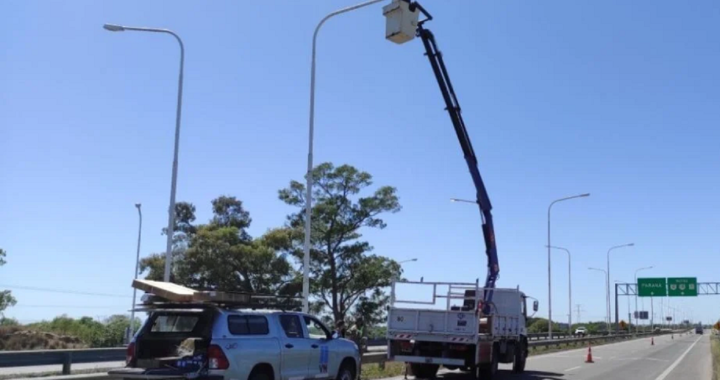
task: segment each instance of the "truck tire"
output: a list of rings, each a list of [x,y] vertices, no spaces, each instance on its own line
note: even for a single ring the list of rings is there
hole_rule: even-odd
[[[528,353],[528,348],[526,339],[522,339],[515,347],[515,351],[512,370],[516,373],[520,373],[524,372]]]
[[[498,370],[499,360],[499,344],[494,344],[493,346],[491,363],[485,364],[479,366],[478,375],[478,380],[493,380]]]
[[[439,365],[435,364],[410,363],[411,372],[416,378],[427,379],[434,379],[439,369]]]

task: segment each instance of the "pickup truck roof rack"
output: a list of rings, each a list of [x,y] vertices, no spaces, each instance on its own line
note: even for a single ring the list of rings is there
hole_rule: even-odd
[[[255,294],[243,292],[215,291],[216,290],[205,291],[197,290],[171,283],[147,280],[133,280],[133,287],[146,292],[141,299],[141,307],[144,311],[173,308],[183,309],[212,306],[225,309],[276,309],[284,311],[299,309],[302,303],[302,299],[297,297],[270,295]]]

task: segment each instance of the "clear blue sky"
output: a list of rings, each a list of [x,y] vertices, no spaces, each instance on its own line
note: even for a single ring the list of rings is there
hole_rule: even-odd
[[[186,75],[177,199],[196,203],[200,222],[210,218],[209,200],[223,193],[241,198],[253,217],[252,235],[282,224],[290,209],[277,199],[277,190],[303,175],[306,166],[311,36],[316,23],[328,12],[353,3],[349,1],[222,1],[209,2],[63,1],[5,1],[0,16],[0,246],[8,251],[8,264],[0,269],[0,288],[14,285],[119,294],[126,297],[94,297],[13,289],[20,303],[6,314],[27,322],[61,314],[104,316],[129,310],[137,226],[136,201],[144,205],[143,255],[164,250],[163,228],[168,205],[179,47],[170,36],[135,32],[111,33],[102,29],[102,23],[171,28],[182,36],[186,46]],[[547,315],[546,221],[548,204],[554,199],[586,191],[593,196],[556,205],[553,212],[553,243],[573,251],[573,304],[582,304],[582,320],[604,318],[603,275],[585,268],[605,265],[605,252],[612,245],[634,242],[637,246],[613,253],[611,280],[631,281],[635,268],[654,264],[651,276],[697,276],[700,281],[720,281],[714,258],[718,258],[720,137],[720,2],[628,1],[423,1],[436,18],[428,25],[435,33],[449,68],[494,206],[501,271],[499,287],[520,287],[541,301],[541,315]],[[473,198],[474,189],[420,41],[398,46],[385,40],[381,4],[328,21],[319,37],[316,136],[316,162],[348,163],[372,173],[377,184],[397,186],[404,210],[387,218],[388,229],[364,233],[377,252],[400,260],[417,257],[419,262],[404,264],[407,278],[445,281],[485,279],[485,259],[478,212],[472,205],[448,202],[451,197]],[[567,258],[560,251],[553,256],[554,314],[567,320]],[[693,309],[696,317],[714,321],[720,314],[720,296],[673,302]]]

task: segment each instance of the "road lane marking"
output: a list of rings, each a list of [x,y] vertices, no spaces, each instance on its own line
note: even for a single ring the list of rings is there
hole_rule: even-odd
[[[675,368],[679,365],[679,364],[690,351],[698,342],[703,337],[701,336],[693,342],[693,344],[688,347],[688,349],[674,362],[658,377],[654,380],[664,380],[670,373]]]
[[[569,372],[583,367],[581,366],[578,366],[574,367],[564,370],[564,372]]]
[[[649,339],[646,337],[642,337],[635,339],[630,339],[617,342],[609,343],[604,344],[596,346],[598,350],[612,349],[619,345],[630,344],[634,343],[639,344],[645,342],[649,345]],[[586,352],[587,348],[578,348],[569,350],[551,353],[539,354],[528,357],[527,360],[532,360],[543,359],[549,357],[571,357],[569,356],[564,356],[564,354],[580,352]],[[659,335],[655,341],[656,347],[661,339],[666,337],[666,335]]]
[[[643,358],[646,360],[648,360],[662,362],[669,362],[669,360],[656,358],[648,357]]]

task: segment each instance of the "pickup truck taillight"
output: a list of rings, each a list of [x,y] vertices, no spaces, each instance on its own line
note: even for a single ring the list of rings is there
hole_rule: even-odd
[[[208,365],[209,369],[214,369],[223,370],[229,368],[229,362],[223,351],[220,346],[216,345],[210,345],[207,352],[208,354]]]
[[[126,365],[130,365],[132,362],[135,356],[135,346],[136,348],[135,342],[130,342],[126,349]]]

